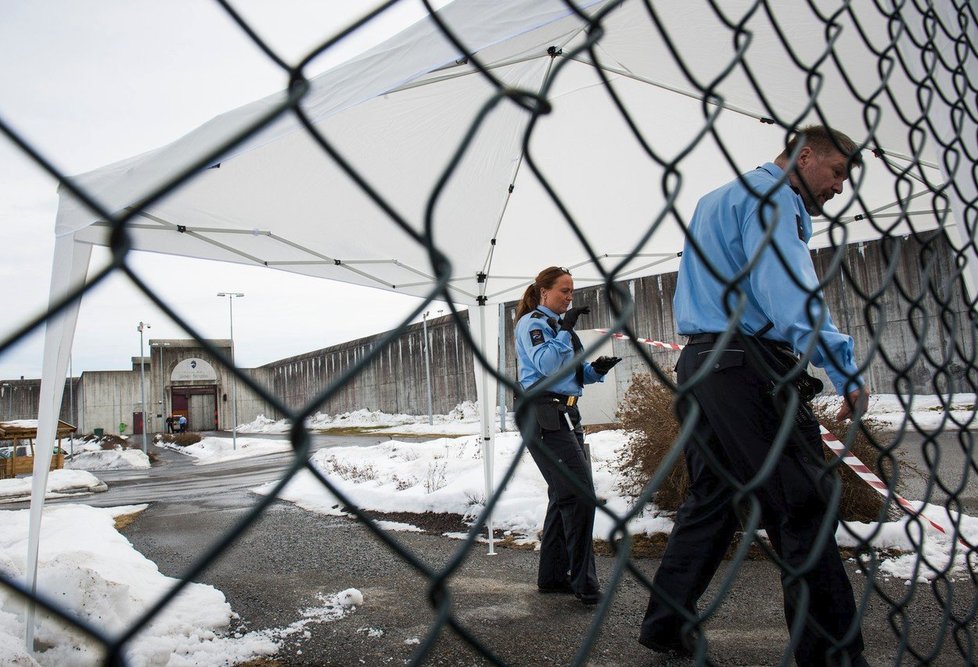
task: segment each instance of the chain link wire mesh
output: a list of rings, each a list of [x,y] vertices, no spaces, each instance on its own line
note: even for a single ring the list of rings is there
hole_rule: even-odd
[[[617,2],[586,12],[569,3],[589,38],[575,51],[552,49],[553,73],[540,89],[514,88],[503,82],[455,32],[450,22],[425,2],[436,27],[494,89],[431,191],[426,220],[408,221],[314,123],[302,102],[310,87],[304,72],[310,61],[390,9],[398,0],[385,3],[330,38],[300,63],[288,63],[224,0],[218,1],[229,17],[289,79],[287,95],[227,142],[195,157],[182,172],[122,212],[110,211],[16,132],[14,119],[0,119],[6,137],[110,225],[112,261],[42,316],[24,323],[0,345],[2,354],[110,276],[123,274],[165,313],[233,371],[237,380],[292,421],[293,462],[276,486],[232,530],[216,539],[184,574],[180,582],[117,637],[16,580],[0,576],[2,584],[105,646],[105,664],[124,664],[127,643],[238,540],[275,501],[276,495],[300,470],[308,470],[410,569],[427,579],[434,620],[410,661],[424,665],[441,633],[453,631],[489,664],[506,662],[453,607],[452,579],[477,548],[477,541],[516,466],[516,459],[501,466],[497,486],[450,562],[439,568],[428,564],[370,519],[328,476],[309,462],[311,436],[304,424],[329,397],[367,368],[435,298],[453,303],[449,282],[452,258],[442,251],[433,232],[431,213],[481,127],[497,108],[514,104],[530,114],[522,139],[527,166],[548,192],[583,251],[601,268],[593,243],[537,163],[529,141],[552,108],[551,86],[567,62],[602,63],[606,18],[621,8]],[[823,232],[832,238],[830,251],[818,256],[819,275],[826,290],[844,285],[847,323],[864,328],[858,356],[863,369],[886,368],[893,382],[877,381],[873,392],[911,396],[919,368],[925,368],[947,416],[936,429],[907,419],[891,443],[873,441],[879,460],[864,462],[885,480],[887,498],[880,520],[893,515],[898,474],[888,476],[885,466],[910,436],[922,438],[928,467],[925,499],[942,496],[949,510],[948,539],[955,543],[946,562],[929,559],[924,543],[933,530],[921,516],[912,518],[906,530],[919,555],[919,574],[898,597],[876,585],[881,559],[858,534],[865,592],[857,600],[860,616],[873,604],[886,604],[898,661],[945,665],[950,652],[963,664],[975,664],[975,554],[957,518],[969,479],[976,473],[972,416],[960,423],[951,411],[950,388],[975,392],[975,292],[968,275],[975,267],[976,200],[970,191],[936,179],[925,164],[924,147],[934,151],[946,174],[975,179],[976,80],[976,14],[972,3],[807,2],[807,10],[823,23],[823,33],[799,36],[783,23],[776,2],[747,3],[735,16],[724,3],[705,2],[735,48],[733,58],[717,66],[718,80],[701,79],[684,50],[698,47],[695,34],[682,34],[661,19],[661,3],[645,2],[643,16],[669,52],[669,63],[695,82],[707,113],[691,144],[715,141],[732,175],[736,162],[713,125],[719,114],[732,112],[716,90],[730,72],[742,74],[762,101],[787,94],[807,96],[804,116],[815,121],[830,119],[837,100],[820,96],[820,80],[829,73],[846,81],[852,98],[863,106],[864,127],[837,129],[867,137],[863,148],[881,160],[894,179],[894,206],[870,212],[860,199],[860,179],[853,177],[853,212],[827,218]],[[395,227],[428,251],[435,281],[424,302],[365,356],[331,380],[318,395],[296,410],[243,372],[130,269],[131,229],[141,212],[195,179],[222,153],[289,114],[298,120],[326,158],[340,167]],[[632,118],[647,110],[630,108],[618,98],[605,67],[594,69],[644,153],[664,171],[662,209],[649,212],[650,226],[629,257],[603,271],[604,284],[596,289],[606,301],[610,328],[631,337],[633,354],[684,403],[692,387],[676,385],[670,372],[673,360],[636,341],[646,333],[633,330],[634,305],[622,269],[662,225],[676,224],[684,231],[688,221],[673,205],[676,186],[686,177],[683,150],[673,155],[647,142]],[[666,475],[693,437],[692,419],[685,420],[670,452],[627,514],[617,514],[593,499],[615,526],[607,541],[616,545],[607,591],[616,590],[629,575],[651,591],[650,573],[632,558],[629,521],[647,510]],[[750,59],[754,25],[770,25],[784,60],[793,63],[792,90],[762,90]],[[881,242],[887,274],[881,284],[869,281],[847,262],[846,227],[855,222],[867,223]],[[799,576],[761,538],[742,541],[721,578],[719,600],[729,593],[753,543],[790,579]],[[952,423],[967,464],[957,478],[938,474],[939,437]],[[745,534],[762,527],[755,492],[771,469],[745,484],[720,468],[716,470],[752,510],[743,516]],[[891,155],[876,140],[875,131],[884,113],[898,118],[906,133],[908,154]],[[901,312],[916,340],[909,358],[890,353],[887,311]],[[580,639],[574,664],[586,664],[613,599],[607,595],[595,611],[588,634]],[[941,617],[939,637],[921,638],[910,631],[920,597]],[[514,379],[498,372],[480,350],[453,304],[452,312],[480,363],[512,392]],[[834,48],[841,40],[864,39],[865,62],[844,62]],[[896,71],[916,84],[915,99],[898,98],[887,84]],[[800,125],[800,118],[779,116],[774,103],[761,121],[782,128],[785,136]],[[791,414],[799,399],[790,377],[771,371]],[[933,126],[928,113],[939,99],[950,111],[950,133]],[[689,631],[702,634],[716,610],[715,603],[689,616]],[[936,231],[919,231],[914,203],[924,202],[925,218],[936,221]],[[907,236],[920,244],[919,254],[909,257],[898,249]],[[870,71],[879,84],[869,89],[849,79]],[[826,477],[834,479],[842,463],[836,457],[824,468]],[[517,400],[516,410],[532,409],[533,391]],[[951,265],[936,260],[940,244],[950,248]],[[695,655],[695,664],[715,664],[708,649]],[[885,26],[886,41],[866,31],[869,24]],[[537,436],[524,431],[524,448]],[[785,646],[782,660],[790,661],[790,647]]]

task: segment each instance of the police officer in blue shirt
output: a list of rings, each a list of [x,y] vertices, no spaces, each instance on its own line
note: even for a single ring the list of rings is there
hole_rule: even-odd
[[[865,665],[862,640],[851,587],[834,538],[836,519],[828,504],[836,478],[825,470],[819,427],[807,404],[821,384],[802,372],[808,361],[824,369],[844,401],[838,418],[858,417],[865,410],[869,397],[853,357],[853,341],[835,327],[824,303],[807,244],[812,234],[811,215],[820,213],[825,202],[841,192],[850,168],[862,165],[855,143],[843,134],[818,125],[800,129],[777,158],[701,198],[690,222],[673,304],[680,333],[689,337],[676,367],[680,393],[676,408],[680,419],[692,419],[698,406],[696,429],[684,449],[690,480],[689,495],[680,508],[653,586],[639,641],[655,651],[689,653],[702,630],[683,623],[696,618],[696,603],[712,579],[736,531],[755,498],[760,508],[762,525],[782,562],[785,613],[798,666]],[[756,487],[746,498],[738,498],[728,479]],[[783,423],[792,427],[782,450],[774,447]],[[719,340],[725,331],[733,332],[729,340]]]
[[[592,362],[571,365],[570,361],[582,347],[574,328],[579,317],[588,313],[588,308],[572,308],[573,278],[565,267],[549,267],[542,271],[524,293],[516,312],[515,342],[520,385],[526,391],[547,378],[556,376],[557,380],[542,393],[530,392],[527,400],[532,402],[533,411],[520,410],[519,417],[522,434],[535,436],[528,439],[527,446],[548,486],[548,503],[541,542],[537,584],[540,593],[573,593],[585,605],[595,605],[600,598],[600,586],[596,574],[593,548],[594,494],[590,463],[586,455],[578,403],[584,384],[604,381],[605,374],[621,359],[602,356]]]

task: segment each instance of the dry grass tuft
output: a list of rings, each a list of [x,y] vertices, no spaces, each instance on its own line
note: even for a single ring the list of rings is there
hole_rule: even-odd
[[[121,531],[135,521],[143,510],[140,511],[119,515],[114,518],[114,526],[117,531]]]

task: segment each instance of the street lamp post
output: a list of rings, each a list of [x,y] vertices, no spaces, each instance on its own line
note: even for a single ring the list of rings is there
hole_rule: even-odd
[[[423,315],[423,343],[422,347],[425,369],[427,400],[429,425],[433,425],[433,409],[432,386],[430,363],[430,359],[429,340],[427,326],[427,320],[431,313],[430,311],[426,311]],[[441,315],[443,311],[439,310],[437,315]]]
[[[77,420],[74,413],[73,379],[72,362],[72,357],[69,353],[69,371],[68,375],[69,381],[69,419],[77,426]],[[69,435],[70,453],[72,457],[74,456],[73,441],[74,431],[70,431]]]
[[[232,374],[232,448],[236,450],[237,405],[236,390],[236,369],[234,363],[233,313],[233,299],[246,296],[242,293],[222,292],[217,294],[218,297],[227,297],[229,302],[229,315],[230,333],[231,353],[230,357],[232,366],[231,370]]]
[[[170,346],[170,342],[162,342],[158,341],[155,345],[151,343],[151,347],[155,346],[159,348],[159,364],[160,382],[159,405],[159,413],[158,415],[161,419],[161,430],[165,431],[166,418],[164,417],[165,413],[165,390],[164,377],[163,354],[164,347]]]
[[[423,315],[423,341],[422,346],[425,370],[427,398],[428,416],[429,425],[433,425],[433,409],[432,388],[430,368],[430,353],[428,340],[427,321],[430,311],[426,311]]]
[[[145,386],[144,359],[143,355],[144,349],[144,330],[152,327],[147,323],[140,321],[137,328],[140,334],[140,386],[141,400],[143,452],[148,454],[147,430],[145,404]]]

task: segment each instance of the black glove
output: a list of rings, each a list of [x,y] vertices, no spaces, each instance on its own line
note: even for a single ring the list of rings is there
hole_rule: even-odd
[[[581,315],[585,315],[590,313],[590,308],[586,306],[579,308],[572,308],[566,311],[560,321],[560,328],[564,330],[571,331],[575,327],[577,320]]]
[[[617,364],[623,359],[618,357],[601,356],[591,362],[591,366],[595,371],[601,375],[605,375]]]

